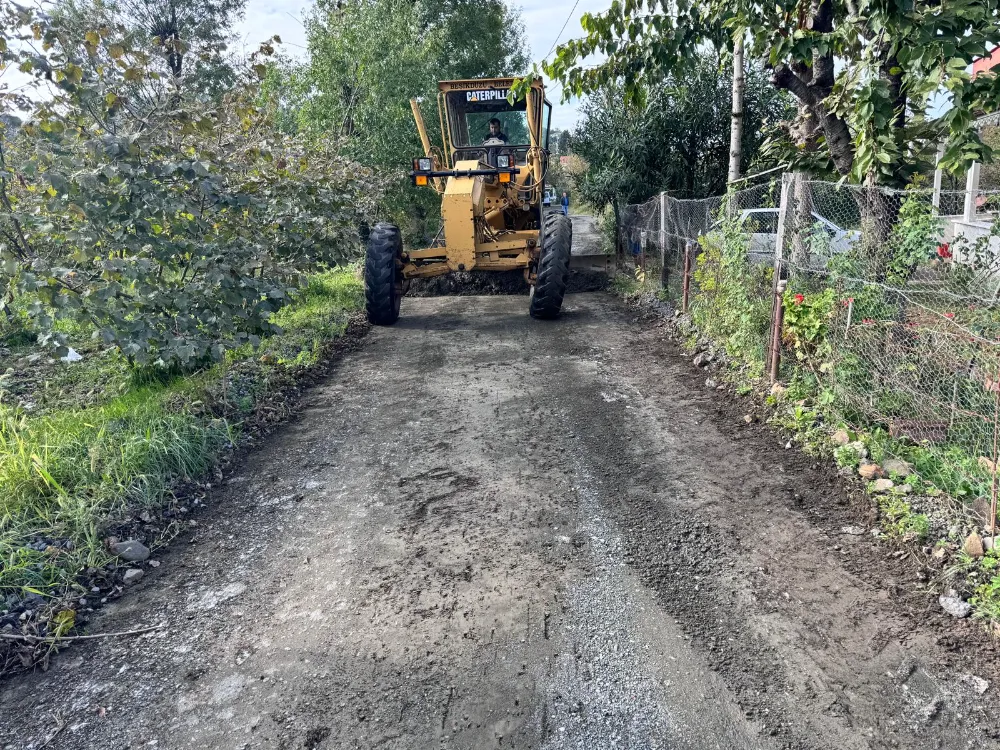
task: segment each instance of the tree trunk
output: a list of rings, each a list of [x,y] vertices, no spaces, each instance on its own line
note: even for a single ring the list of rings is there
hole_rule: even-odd
[[[732,105],[731,114],[730,157],[729,162],[728,181],[730,185],[741,177],[743,121],[743,111],[745,82],[744,63],[744,40],[741,32],[734,44],[733,61]]]
[[[861,203],[864,256],[868,261],[867,276],[878,283],[884,283],[887,277],[892,254],[890,244],[893,228],[897,221],[902,202],[902,196],[896,191],[889,192],[874,184],[863,187]]]
[[[682,150],[682,156],[687,167],[684,177],[685,183],[685,198],[692,199],[703,197],[695,194],[696,174],[698,162],[698,139],[700,134],[693,132],[688,137],[687,148]]]
[[[845,120],[828,109],[824,101],[832,92],[835,81],[834,59],[832,53],[821,54],[814,50],[812,66],[797,62],[791,66],[782,63],[774,67],[771,79],[774,86],[787,90],[797,98],[801,108],[808,108],[817,128],[821,129],[825,138],[827,149],[839,174],[845,177],[852,172],[854,160],[854,145],[850,130]],[[833,0],[812,0],[808,28],[814,32],[827,34],[833,32]]]

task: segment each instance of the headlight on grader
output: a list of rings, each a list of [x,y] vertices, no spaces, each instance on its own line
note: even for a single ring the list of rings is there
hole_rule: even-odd
[[[510,155],[497,155],[497,167],[501,169],[508,169],[510,166]]]
[[[415,166],[414,164],[415,171],[431,171],[433,164],[431,158],[422,157],[415,160]]]

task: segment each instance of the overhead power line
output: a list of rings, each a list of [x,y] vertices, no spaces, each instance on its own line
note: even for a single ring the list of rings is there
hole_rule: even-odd
[[[579,3],[579,0],[576,0],[558,34],[550,49],[542,61],[543,63],[552,54],[559,42],[559,41]]]

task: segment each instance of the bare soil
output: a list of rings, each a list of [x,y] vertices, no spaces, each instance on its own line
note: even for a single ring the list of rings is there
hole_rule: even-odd
[[[558,322],[533,321],[521,296],[406,298],[398,325],[371,331],[327,379],[306,394],[301,412],[232,471],[187,535],[161,551],[134,590],[95,618],[93,633],[165,624],[152,634],[84,642],[53,658],[51,669],[0,685],[0,747],[21,748],[999,748],[996,649],[975,624],[946,617],[916,578],[921,560],[843,528],[870,521],[831,469],[791,449],[743,404],[704,386],[705,375],[677,352],[663,327],[639,318],[605,294],[570,295]]]

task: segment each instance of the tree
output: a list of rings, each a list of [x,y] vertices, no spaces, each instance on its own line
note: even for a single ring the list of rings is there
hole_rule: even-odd
[[[571,137],[568,130],[563,130],[559,132],[557,148],[559,154],[564,155],[569,154],[571,146]]]
[[[526,70],[530,62],[525,44],[526,32],[519,14],[511,9],[503,0],[418,0],[415,6],[420,29],[424,34],[439,33],[439,74],[440,78],[469,79],[517,74]]]
[[[422,33],[418,9],[410,0],[363,0],[346,4],[321,0],[306,21],[310,57],[307,66],[298,73],[298,99],[290,102],[298,113],[299,125],[304,131],[345,136],[347,149],[353,157],[370,166],[402,171],[421,149],[408,101],[416,96],[434,101],[434,77],[441,44],[441,32]]]
[[[437,197],[432,191],[412,188],[404,175],[412,158],[423,153],[408,101],[413,97],[425,99],[425,118],[433,145],[441,144],[439,118],[431,112],[437,93],[437,80],[466,77],[510,75],[521,72],[527,64],[521,23],[501,0],[474,3],[469,0],[360,0],[345,4],[331,0],[321,0],[306,21],[310,58],[308,65],[285,69],[285,111],[294,113],[295,127],[321,137],[333,132],[345,136],[345,151],[362,163],[393,175],[393,185],[385,196],[385,208],[412,241],[428,241],[437,229]]]
[[[648,181],[646,144],[643,139],[636,137],[635,126],[640,114],[636,105],[625,100],[621,87],[609,85],[587,98],[582,108],[582,119],[573,137],[574,153],[588,163],[588,169],[574,183],[581,198],[598,209],[611,208],[614,216],[615,243],[616,251],[621,254],[621,210],[624,205],[649,194],[652,189]]]
[[[747,37],[747,54],[768,66],[773,85],[794,95],[801,112],[795,128],[789,131],[795,147],[785,151],[795,166],[868,184],[901,186],[932,160],[938,141],[947,142],[943,164],[958,167],[990,159],[990,151],[970,126],[973,112],[995,110],[1000,100],[1000,79],[986,75],[973,79],[967,70],[973,59],[1000,43],[997,0],[960,0],[956,3],[885,3],[874,0],[818,0],[805,4],[788,0],[683,0],[669,10],[635,0],[624,0],[600,15],[585,15],[582,21],[587,37],[562,45],[545,71],[564,82],[564,96],[591,92],[610,81],[622,80],[629,97],[654,87],[670,73],[684,69],[700,45],[728,34]],[[953,107],[940,116],[930,114],[930,97],[942,88],[951,96]],[[581,61],[594,53],[607,56],[600,65],[583,67]]]
[[[733,72],[730,146],[730,157],[728,175],[728,181],[731,185],[740,178],[741,173],[744,93],[745,86],[744,39],[740,36],[735,40],[733,52],[732,68]]]
[[[591,121],[603,122],[607,106],[618,111],[614,119],[621,122],[624,132],[619,137],[637,144],[630,152],[630,158],[639,161],[633,168],[640,176],[629,197],[641,201],[662,190],[687,198],[709,197],[725,191],[731,159],[732,77],[725,68],[720,68],[717,57],[706,52],[700,55],[683,74],[671,74],[653,91],[633,100],[627,100],[622,86],[610,87],[611,97],[604,90],[583,108],[583,122],[574,137],[574,149],[593,163],[602,163],[594,152],[613,148],[615,139],[591,136]],[[746,120],[739,146],[741,171],[753,165],[767,167],[768,163],[761,152],[768,130],[790,114],[788,97],[771,87],[759,66],[752,66],[745,74],[745,92],[741,120]]]
[[[306,271],[348,259],[357,241],[356,226],[378,197],[378,186],[367,169],[340,156],[337,141],[317,143],[275,132],[272,103],[261,97],[260,78],[273,47],[266,43],[239,73],[234,87],[221,99],[164,93],[151,109],[134,112],[129,103],[138,84],[155,83],[161,76],[154,55],[128,45],[129,29],[103,27],[83,33],[82,41],[24,9],[0,5],[0,60],[50,84],[50,97],[0,90],[0,104],[30,110],[30,116],[10,141],[0,132],[0,280],[4,308],[16,299],[26,307],[47,343],[64,344],[56,320],[74,320],[135,362],[170,366],[199,364],[275,330],[270,317],[299,286]],[[107,65],[92,64],[97,59],[113,61]]]

